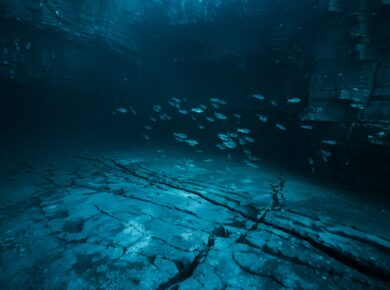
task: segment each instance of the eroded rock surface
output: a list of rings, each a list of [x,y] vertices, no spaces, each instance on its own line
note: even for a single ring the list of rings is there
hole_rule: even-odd
[[[10,170],[2,172],[1,239],[1,285],[11,289],[160,289],[367,289],[388,289],[390,284],[390,239],[388,230],[388,213],[327,192],[317,192],[314,186],[287,177],[282,181],[266,170],[248,170],[237,164],[229,170],[217,171],[218,165],[201,165],[181,170],[174,167],[176,160],[128,157],[120,154],[112,154],[98,157],[90,154],[59,159],[46,165],[16,163],[13,176]]]

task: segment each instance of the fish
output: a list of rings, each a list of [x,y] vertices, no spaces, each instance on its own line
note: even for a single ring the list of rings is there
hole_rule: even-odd
[[[364,105],[362,104],[355,103],[351,103],[350,106],[350,107],[355,109],[362,110],[364,109]]]
[[[248,142],[252,143],[256,142],[255,141],[253,138],[249,136],[246,136],[244,137]]]
[[[174,136],[179,138],[186,139],[187,137],[187,135],[183,133],[174,133]]]
[[[129,106],[129,108],[130,110],[133,115],[137,115],[137,113],[135,109],[131,106]]]
[[[245,148],[244,147],[243,152],[246,153],[244,154],[251,155],[251,151],[249,149]]]
[[[227,116],[221,113],[215,112],[215,114],[216,118],[222,120],[226,120],[227,118]]]
[[[312,130],[313,128],[313,126],[309,125],[301,125],[300,128],[308,130]]]
[[[178,168],[180,170],[187,170],[185,168],[180,165],[176,164],[175,163],[175,168]]]
[[[387,136],[385,135],[387,135],[385,131],[380,131],[375,134],[380,138],[383,138]]]
[[[147,140],[150,140],[150,136],[146,134],[143,134],[142,137],[143,138]]]
[[[332,156],[332,153],[328,152],[330,151],[323,150],[319,150],[319,153],[320,155],[324,161],[325,162],[329,161],[328,160],[328,158]]]
[[[310,165],[314,165],[314,161],[313,158],[309,157],[311,158],[308,158],[308,161]]]
[[[204,109],[203,109],[199,107],[195,107],[197,108],[192,108],[191,111],[199,114],[204,112]]]
[[[237,131],[244,134],[248,134],[252,131],[250,129],[242,128],[238,128]]]
[[[205,118],[208,120],[206,121],[213,122],[214,122],[214,118],[210,117]]]
[[[291,98],[287,100],[287,103],[297,103],[301,102],[301,99],[299,98]]]
[[[252,97],[258,100],[265,100],[265,97],[263,95],[259,94],[256,94],[252,95]]]
[[[383,140],[382,142],[382,137],[378,136],[368,135],[368,139],[371,144],[382,145],[384,145],[385,144]]]
[[[258,165],[255,164],[247,160],[244,160],[244,163],[249,166],[253,168],[258,168]]]
[[[158,105],[154,105],[153,108],[154,111],[158,113],[159,112],[161,111],[162,107],[163,106]]]
[[[233,138],[237,138],[238,136],[238,134],[236,133],[229,133],[228,135]]]
[[[204,162],[208,163],[213,162],[213,159],[206,159],[202,162]]]
[[[276,127],[283,131],[286,131],[287,129],[284,125],[277,123],[276,122]]]
[[[156,122],[156,118],[152,117],[148,118],[153,122]]]
[[[197,141],[193,139],[188,139],[184,141],[191,146],[195,146],[199,144],[198,141]]]
[[[187,165],[187,166],[192,168],[196,167],[196,165],[190,162],[189,162],[185,164]]]
[[[202,125],[198,125],[198,128],[202,130],[206,129],[204,128],[206,127]]]
[[[247,144],[247,140],[245,138],[241,137],[239,139],[239,143],[240,145],[244,145]]]
[[[227,103],[223,100],[218,98],[211,98],[210,100],[211,102],[220,104],[224,105]]]
[[[266,123],[264,122],[268,122],[268,117],[260,114],[257,114],[256,116],[260,121]]]
[[[183,133],[175,133],[173,134],[175,138],[177,141],[182,142],[186,139],[187,139],[187,135]]]
[[[159,116],[161,120],[171,120],[172,118],[168,115],[164,113]]]
[[[217,143],[217,145],[216,145],[219,149],[223,150],[227,149],[226,148],[224,144]]]
[[[278,103],[275,101],[271,101],[271,104],[274,106],[278,106]]]
[[[173,97],[172,100],[173,101],[177,103],[180,103],[182,101],[180,99]]]
[[[201,104],[201,105],[198,106],[205,110],[207,109],[207,106]]]
[[[227,148],[232,149],[236,148],[237,146],[237,144],[232,140],[226,140],[228,141],[223,141],[223,143]]]
[[[124,114],[129,112],[128,111],[126,108],[120,107],[115,109],[116,111],[117,112]]]
[[[327,140],[322,140],[322,144],[325,144],[333,146],[337,145],[337,141],[333,140],[329,140],[331,139]]]
[[[219,133],[218,136],[221,140],[226,141],[231,140],[231,137],[227,134],[225,134]]]
[[[260,158],[252,156],[253,155],[248,155],[248,159],[252,161],[259,161],[260,159]]]
[[[144,128],[148,130],[152,130],[152,127],[148,125],[145,125]]]
[[[179,108],[179,104],[172,101],[169,101],[168,104],[176,108]]]
[[[214,103],[210,104],[213,105],[211,106],[217,109],[221,108],[220,107],[218,104]]]
[[[185,114],[188,114],[188,111],[184,109],[179,109],[179,113],[187,115]]]
[[[241,119],[241,115],[238,114],[234,114],[233,116],[238,119]]]
[[[229,132],[228,134],[219,133],[218,135],[219,139],[221,139],[224,146],[228,148],[233,149],[237,147],[237,145],[232,139]]]

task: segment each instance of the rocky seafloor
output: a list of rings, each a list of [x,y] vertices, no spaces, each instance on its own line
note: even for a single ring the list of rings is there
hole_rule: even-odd
[[[58,155],[47,158],[15,159],[4,161],[1,171],[0,240],[0,284],[2,289],[285,289],[390,289],[390,214],[383,204],[364,201],[349,193],[314,184],[297,176],[281,175],[271,167],[251,168],[232,161],[192,158],[175,153],[154,152],[107,152]]]

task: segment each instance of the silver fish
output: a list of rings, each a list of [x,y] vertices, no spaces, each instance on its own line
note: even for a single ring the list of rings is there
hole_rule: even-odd
[[[195,146],[199,144],[198,141],[197,141],[193,139],[188,139],[184,141],[191,146]]]
[[[222,144],[218,143],[216,146],[220,149],[223,150],[227,149],[226,148],[224,144]]]
[[[124,114],[128,112],[129,111],[125,108],[121,107],[117,108],[116,107],[116,112],[117,112]]]
[[[237,131],[244,134],[248,134],[252,131],[251,130],[244,128],[238,128]]]
[[[255,141],[253,138],[249,136],[246,136],[244,137],[248,142],[252,143],[256,142]]]
[[[249,166],[254,168],[258,168],[258,165],[255,164],[247,160],[244,160],[244,163]]]
[[[232,140],[226,140],[228,141],[223,141],[223,143],[227,148],[232,149],[236,148],[237,146],[237,144]]]
[[[187,115],[185,114],[188,114],[188,111],[184,109],[179,109],[179,113]]]
[[[247,140],[244,138],[240,137],[239,139],[239,143],[240,145],[244,145],[247,144]]]
[[[313,126],[309,125],[301,125],[300,128],[308,130],[312,130],[313,128]]]
[[[329,140],[331,139],[327,140],[322,140],[322,143],[325,144],[333,146],[337,145],[337,141],[333,140]]]
[[[268,117],[260,114],[255,115],[257,116],[257,117],[260,121],[266,123],[264,122],[268,122]]]
[[[183,140],[187,138],[187,135],[183,133],[175,133],[173,134],[175,138],[179,141],[185,141]]]
[[[203,109],[199,107],[195,107],[197,108],[192,108],[191,111],[199,114],[204,112],[204,109]]]
[[[286,131],[288,129],[283,125],[278,123],[277,122],[276,127],[283,131]]]
[[[258,100],[264,100],[265,98],[263,95],[259,94],[256,94],[252,95],[252,97]]]
[[[227,118],[227,116],[221,113],[215,112],[215,114],[216,118],[222,120],[226,120]]]
[[[216,98],[211,98],[210,100],[211,102],[225,105],[226,103],[224,100]]]
[[[159,112],[161,111],[162,107],[159,105],[154,105],[153,108],[154,111],[158,113]]]
[[[129,106],[129,108],[130,110],[133,115],[137,115],[137,113],[135,109],[131,106]]]
[[[333,154],[328,151],[322,150],[320,150],[319,153],[322,158],[323,158],[324,162],[327,162],[329,157],[333,156],[331,155]]]
[[[301,99],[299,98],[291,98],[286,101],[289,103],[297,103],[301,102]]]

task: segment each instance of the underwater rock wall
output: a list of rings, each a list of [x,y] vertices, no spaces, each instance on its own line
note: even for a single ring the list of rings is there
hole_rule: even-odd
[[[71,112],[75,105],[89,107],[93,104],[102,104],[101,109],[114,106],[117,100],[150,99],[158,94],[162,97],[172,96],[204,98],[221,97],[228,100],[227,110],[239,110],[245,113],[271,115],[286,123],[297,124],[302,120],[321,130],[288,130],[285,137],[264,130],[259,138],[268,140],[267,146],[258,145],[258,151],[283,147],[283,154],[278,151],[268,152],[271,158],[289,159],[299,167],[310,172],[312,159],[316,162],[316,174],[331,176],[340,180],[372,186],[385,186],[379,182],[389,170],[390,51],[389,31],[383,28],[390,25],[387,15],[390,9],[389,0],[307,0],[292,4],[288,0],[263,1],[200,1],[178,0],[163,1],[151,0],[96,0],[70,1],[60,0],[24,1],[0,0],[0,19],[2,27],[0,34],[0,82],[2,94],[13,101],[16,112],[25,104],[27,110],[40,99],[62,103],[67,102]],[[242,100],[254,93],[261,93],[279,103],[285,103],[288,98],[301,98],[302,102],[294,107],[265,105],[254,112],[252,107]],[[322,162],[321,143],[325,133],[328,138],[337,139],[337,146],[331,146],[329,162]],[[2,126],[9,126],[10,113],[4,112],[1,117]],[[1,111],[11,111],[3,105]],[[219,96],[222,87],[225,91]]]
[[[1,32],[1,62],[0,71],[2,90],[6,93],[8,88],[10,94],[15,94],[15,90],[21,90],[32,87],[41,93],[62,95],[66,92],[85,94],[89,92],[105,94],[123,90],[123,79],[118,80],[117,75],[128,71],[135,59],[137,53],[137,43],[129,25],[137,19],[137,14],[133,13],[132,1],[60,1],[5,1],[0,1],[0,15],[3,28]],[[96,81],[89,81],[93,77]]]
[[[327,127],[330,134],[339,141],[338,147],[334,152],[335,158],[331,171],[338,179],[350,182],[373,186],[383,186],[380,180],[385,180],[389,169],[389,155],[390,75],[390,34],[388,30],[383,28],[390,26],[390,6],[388,1],[375,1],[323,0],[320,4],[323,22],[319,29],[321,37],[317,41],[313,53],[315,68],[310,80],[308,105],[302,118]]]

